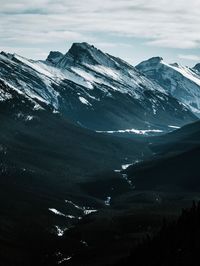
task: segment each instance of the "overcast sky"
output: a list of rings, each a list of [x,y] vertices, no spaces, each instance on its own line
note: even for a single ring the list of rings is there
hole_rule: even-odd
[[[191,66],[200,61],[200,0],[90,0],[0,0],[0,49],[11,53],[15,52],[28,57],[36,59],[44,59],[50,50],[58,50],[64,53],[68,50],[73,42],[79,42],[86,41],[109,53],[122,58],[134,64],[153,56],[162,56],[167,62],[171,63],[176,61]]]

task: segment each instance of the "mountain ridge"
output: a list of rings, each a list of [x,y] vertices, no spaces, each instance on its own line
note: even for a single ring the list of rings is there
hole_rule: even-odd
[[[120,59],[104,53],[93,46],[86,43],[75,43],[65,55],[57,51],[49,54],[46,61],[36,61],[22,57],[16,54],[13,55],[4,53],[0,53],[0,78],[34,101],[36,100],[39,105],[51,107],[55,111],[61,113],[75,123],[94,130],[104,131],[108,130],[137,129],[141,130],[150,129],[156,130],[158,129],[169,131],[168,125],[180,126],[196,120],[196,117],[180,102],[171,96],[160,86],[146,77],[131,65]]]
[[[181,65],[177,63],[171,64],[167,64],[160,56],[155,58],[151,58],[140,63],[135,67],[143,73],[149,78],[154,81],[165,89],[165,91],[169,93],[174,97],[182,102],[188,107],[189,107],[192,112],[198,116],[200,115],[200,100],[199,102],[200,94],[200,76],[197,71],[198,64],[193,68],[186,67]]]

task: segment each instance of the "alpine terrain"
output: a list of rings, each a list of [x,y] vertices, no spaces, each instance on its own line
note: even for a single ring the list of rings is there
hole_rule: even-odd
[[[13,91],[23,94],[27,98],[35,103],[34,108],[49,108],[54,112],[60,113],[78,125],[97,131],[110,131],[114,133],[120,131],[128,131],[141,134],[144,133],[156,134],[171,130],[171,126],[179,127],[183,125],[196,120],[196,117],[188,107],[182,103],[181,99],[177,99],[170,94],[166,89],[148,78],[131,65],[120,59],[104,53],[93,46],[86,43],[75,43],[64,56],[59,52],[50,52],[46,61],[36,61],[25,58],[16,54],[7,54],[3,52],[0,55],[0,79],[10,87],[10,91],[5,94],[1,93],[2,100],[11,97]]]
[[[36,60],[28,59],[20,55],[1,52],[0,57],[0,265],[5,266],[27,266],[82,265],[91,266],[120,265],[120,262],[132,260],[132,254],[138,250],[138,242],[151,243],[151,236],[160,235],[163,217],[167,217],[170,222],[176,220],[181,208],[190,206],[192,200],[199,200],[200,183],[199,178],[200,134],[200,68],[198,63],[194,68],[183,67],[177,64],[169,65],[159,57],[152,58],[135,67],[121,59],[103,52],[86,42],[73,44],[66,54],[56,51],[51,51],[46,60]]]

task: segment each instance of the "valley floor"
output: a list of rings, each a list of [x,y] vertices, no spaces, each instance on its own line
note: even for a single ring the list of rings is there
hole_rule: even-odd
[[[134,191],[115,198],[111,201],[110,206],[99,207],[98,211],[85,216],[81,220],[71,223],[71,228],[65,231],[63,236],[59,236],[58,232],[50,230],[50,224],[60,221],[68,227],[69,223],[66,218],[52,213],[47,220],[38,212],[38,218],[44,221],[39,224],[34,221],[36,217],[27,216],[25,213],[19,213],[17,218],[20,223],[13,235],[14,225],[1,213],[1,218],[0,227],[1,231],[0,246],[0,256],[2,265],[7,266],[51,265],[96,266],[113,265],[122,259],[128,257],[131,251],[148,236],[152,236],[158,232],[162,225],[164,217],[169,222],[177,219],[181,212],[181,209],[191,207],[193,199],[198,199],[199,195],[192,193],[168,193],[152,191]],[[31,215],[37,214],[34,210]]]

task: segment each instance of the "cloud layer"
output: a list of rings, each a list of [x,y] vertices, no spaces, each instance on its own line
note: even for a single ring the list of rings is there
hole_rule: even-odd
[[[23,47],[32,47],[39,45],[58,43],[62,41],[81,41],[101,42],[105,44],[105,37],[102,41],[100,36],[105,35],[123,37],[122,39],[131,38],[133,37],[143,39],[147,46],[166,47],[170,48],[189,49],[200,47],[200,33],[199,29],[200,21],[200,0],[194,0],[187,1],[183,0],[103,0],[99,1],[95,0],[35,0],[31,1],[23,0],[1,0],[0,19],[1,19],[0,32],[1,46],[6,47]]]

